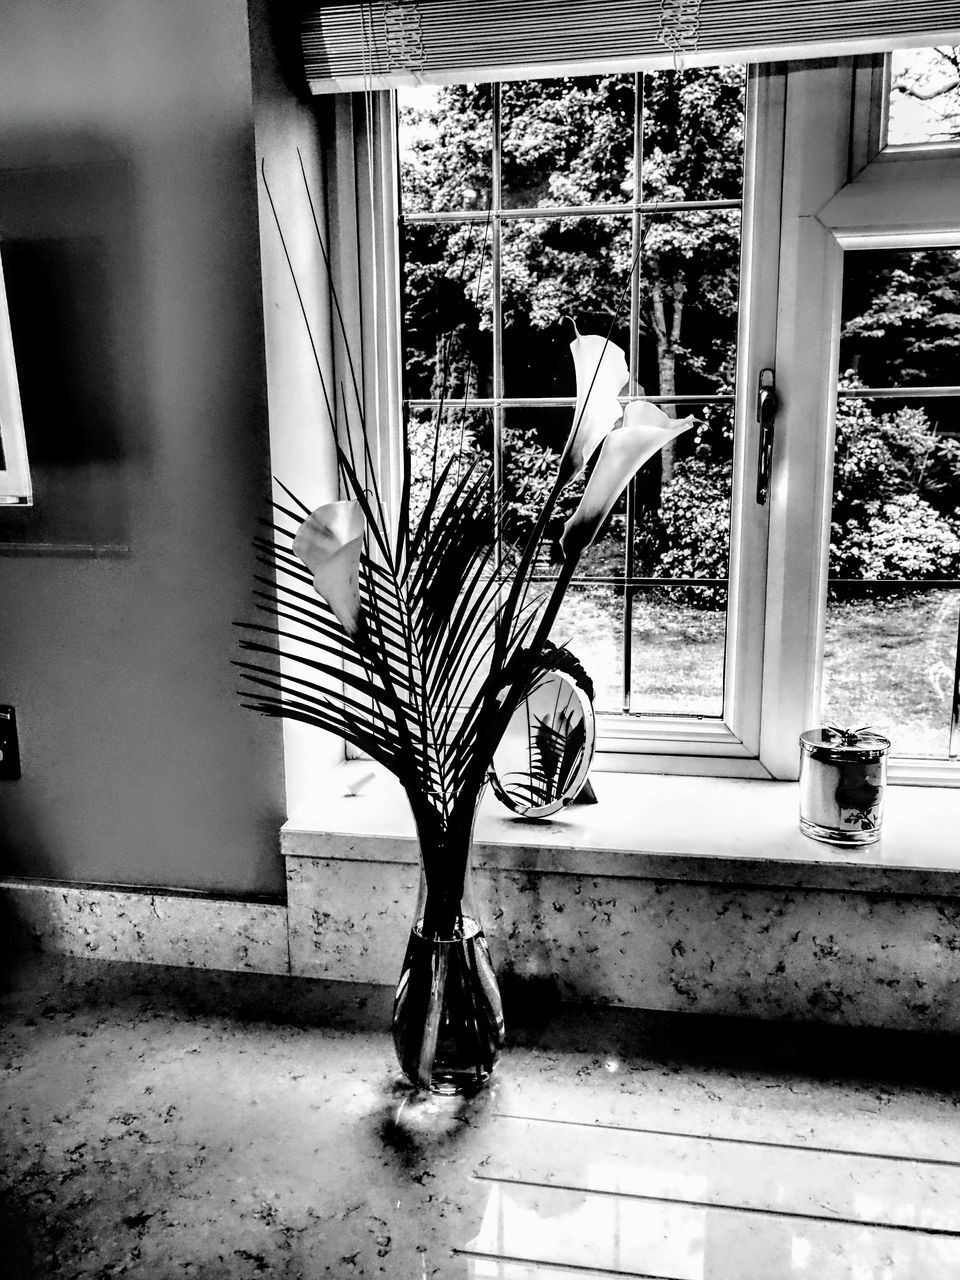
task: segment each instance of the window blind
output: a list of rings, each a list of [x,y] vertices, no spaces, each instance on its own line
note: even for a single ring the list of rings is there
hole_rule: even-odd
[[[871,52],[894,47],[960,43],[960,0],[645,0],[429,0],[306,0],[300,26],[307,79],[314,94],[425,83],[443,83],[600,72],[612,68],[631,70],[673,65],[680,56],[686,66]]]

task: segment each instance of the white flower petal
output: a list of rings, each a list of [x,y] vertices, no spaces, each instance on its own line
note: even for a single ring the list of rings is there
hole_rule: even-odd
[[[598,335],[579,335],[570,345],[575,365],[577,389],[577,402],[574,413],[574,424],[561,458],[560,475],[564,485],[583,471],[593,453],[621,416],[622,410],[617,396],[629,379],[629,372],[623,352],[617,345]]]
[[[632,401],[624,409],[623,425],[606,437],[578,508],[566,523],[560,541],[565,560],[579,556],[593,541],[617,500],[639,469],[668,442],[697,423],[697,419],[691,416],[678,421],[670,418],[657,407],[645,401]]]
[[[316,509],[301,526],[293,541],[293,550],[312,573],[314,589],[327,603],[348,634],[356,635],[360,614],[359,563],[363,537],[364,521],[359,502],[353,499],[325,504]]]

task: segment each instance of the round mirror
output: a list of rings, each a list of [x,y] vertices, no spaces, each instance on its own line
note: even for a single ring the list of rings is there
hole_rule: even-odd
[[[585,786],[595,750],[595,725],[592,683],[574,656],[566,649],[553,649],[535,675],[529,692],[514,714],[496,750],[488,777],[495,795],[510,811],[525,817],[547,817],[576,800]]]

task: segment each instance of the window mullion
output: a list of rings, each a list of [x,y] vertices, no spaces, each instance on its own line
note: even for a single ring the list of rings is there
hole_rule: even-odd
[[[634,76],[633,202],[630,261],[636,265],[630,279],[629,362],[630,379],[629,390],[631,396],[639,395],[639,339],[641,262],[639,254],[642,232],[643,112],[643,74],[637,72]],[[635,569],[636,478],[628,486],[627,495],[624,567],[625,578],[622,615],[622,709],[625,714],[630,714],[632,693],[632,635],[634,592],[627,584],[634,577]]]
[[[806,65],[791,70],[788,84],[776,369],[780,406],[777,421],[770,489],[770,522],[760,758],[776,778],[797,777],[799,734],[814,723],[818,709],[828,558],[839,308],[842,277],[842,250],[816,215],[846,180],[849,160],[849,136],[852,96],[852,66]]]
[[[755,757],[760,749],[761,697],[768,521],[768,507],[756,503],[756,469],[760,435],[755,413],[759,370],[774,366],[778,307],[779,249],[786,76],[783,69],[752,67],[747,72],[744,147],[744,178],[737,350],[726,642],[723,687],[723,720],[729,731]]]
[[[502,180],[501,85],[496,83],[492,88],[491,224],[492,371],[493,408],[492,413],[492,459],[494,482],[494,508],[496,537],[499,550],[502,533],[502,499],[504,484],[503,434],[504,414],[502,271]]]
[[[958,631],[952,695],[948,748],[948,759],[953,760],[960,759],[960,619],[958,619]]]

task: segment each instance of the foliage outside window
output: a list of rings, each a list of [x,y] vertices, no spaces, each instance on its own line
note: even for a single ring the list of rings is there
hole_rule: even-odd
[[[627,288],[611,338],[629,353],[634,385],[677,417],[694,411],[704,422],[695,439],[665,451],[660,467],[649,466],[614,514],[609,537],[587,554],[554,635],[568,642],[595,675],[599,708],[721,714],[742,182],[744,70],[735,68],[454,87],[400,95],[401,196],[403,213],[405,394],[413,440],[436,419],[441,386],[448,387],[444,421],[450,447],[491,455],[502,487],[501,529],[508,539],[522,536],[551,483],[574,401],[568,348],[572,318],[583,332],[607,332]],[[680,516],[705,470],[722,509],[713,522],[713,545],[691,535]],[[572,491],[557,519],[558,530],[579,496]],[[636,643],[643,644],[642,662],[630,663]],[[697,662],[689,662],[692,635],[697,635]],[[631,263],[640,260],[631,297]],[[548,578],[556,567],[545,559],[541,572]]]
[[[891,77],[888,101],[887,142],[898,145],[952,141],[960,138],[960,49],[953,47],[895,50],[891,56]]]
[[[893,735],[901,755],[939,758],[960,755],[960,743],[950,724],[957,677],[960,583],[960,388],[955,384],[960,366],[960,253],[950,248],[909,252],[879,250],[846,254],[830,554],[830,599],[827,618],[824,700],[825,717],[833,720],[868,719]]]
[[[695,412],[705,424],[644,473],[613,518],[612,535],[587,561],[553,635],[568,640],[596,679],[601,710],[721,717],[730,539],[744,95],[741,69],[716,69],[449,88],[401,96],[400,115],[405,390],[411,436],[433,429],[444,375],[450,391],[441,417],[449,448],[492,455],[503,489],[501,527],[507,538],[522,531],[547,486],[569,423],[568,315],[585,331],[605,332],[644,228],[638,283],[611,336],[630,353],[634,385],[675,413]],[[868,721],[894,738],[894,754],[943,760],[960,755],[958,628],[960,605],[960,257],[955,249],[845,253],[832,512],[822,714],[837,721]],[[960,137],[960,78],[955,49],[892,55],[887,86],[888,141],[896,147]],[[902,107],[934,102],[939,123],[925,122]]]

